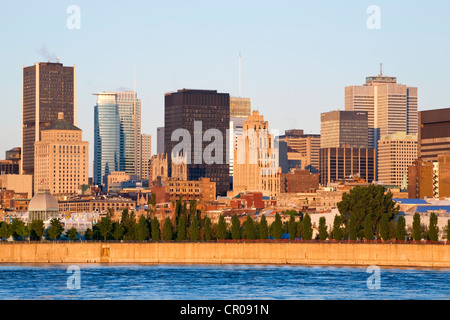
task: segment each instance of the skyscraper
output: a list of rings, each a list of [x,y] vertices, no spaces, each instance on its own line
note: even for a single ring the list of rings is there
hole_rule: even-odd
[[[417,135],[408,135],[403,132],[402,132],[391,135],[382,136],[378,143],[378,181],[386,185],[402,187],[404,180],[407,180],[408,169],[414,162],[417,158],[418,151],[417,142]]]
[[[97,94],[97,105],[95,108],[95,134],[96,144],[95,146],[94,183],[99,184],[104,184],[103,177],[111,172],[122,171],[131,175],[142,176],[141,149],[141,102],[134,91],[126,91],[124,92],[105,92]]]
[[[218,195],[225,195],[229,189],[229,168],[227,152],[227,145],[228,139],[227,134],[230,124],[230,99],[229,94],[210,90],[190,90],[184,89],[176,92],[165,94],[165,121],[164,126],[165,130],[164,149],[168,156],[168,167],[170,171],[173,156],[176,156],[180,154],[171,155],[176,151],[175,147],[180,144],[179,137],[171,137],[182,130],[190,135],[189,141],[182,141],[189,144],[188,150],[183,151],[187,153],[183,155],[187,159],[188,180],[198,180],[203,177],[207,178],[216,183],[216,191]],[[221,146],[212,153],[215,161],[205,161],[204,153],[212,150],[206,149],[212,144]],[[205,137],[206,131],[219,134],[215,137]]]
[[[23,118],[22,141],[22,168],[21,172],[25,174],[34,174],[34,150],[35,142],[40,141],[41,130],[48,126],[58,119],[58,113],[63,112],[67,121],[76,126],[77,115],[76,111],[77,107],[76,98],[76,66],[70,67],[63,66],[61,63],[47,63],[37,63],[33,66],[23,67]]]
[[[423,111],[419,112],[419,156],[425,161],[431,161],[436,162],[439,155],[450,154],[450,108],[445,109],[439,109]]]
[[[115,93],[100,93],[95,95],[97,96],[97,102],[94,108],[94,166],[93,179],[95,185],[101,185],[106,184],[105,177],[112,172],[124,171],[125,167],[125,160],[123,144],[123,134],[121,134],[121,126],[117,101]]]
[[[135,175],[139,177],[142,175],[141,168],[141,100],[137,98],[136,92],[132,91],[125,91],[123,92],[115,92],[121,126],[121,133],[123,136],[123,143],[125,163],[124,171],[128,174]]]
[[[158,127],[157,130],[157,154],[164,154],[164,127]]]
[[[141,155],[142,171],[141,178],[145,180],[149,179],[150,161],[152,156],[151,145],[151,138],[152,136],[148,134],[142,134],[141,137]]]
[[[383,76],[382,71],[379,76],[367,77],[365,85],[359,86],[349,86],[345,88],[345,110],[350,111],[368,111],[368,128],[369,126],[368,140],[370,148],[377,148],[377,142],[381,136],[386,135],[393,134],[397,132],[404,132],[407,134],[417,134],[418,98],[418,89],[415,87],[409,87],[405,85],[397,84],[397,77]]]
[[[368,148],[368,114],[364,111],[334,111],[321,114],[321,148],[336,148],[345,147]]]
[[[243,131],[243,124],[248,118],[251,114],[251,98],[242,98],[230,97],[230,132],[229,158],[230,171],[229,169],[230,176],[231,180],[233,176],[234,164],[234,152],[232,151],[236,146],[238,136],[242,135]]]
[[[76,194],[80,190],[82,185],[88,185],[88,166],[89,144],[87,141],[82,141],[82,131],[64,119],[63,113],[59,113],[58,120],[42,130],[41,135],[41,140],[35,143],[35,156],[34,193],[44,190],[49,190],[52,195],[59,197]]]
[[[321,146],[319,158],[320,168],[320,183],[324,185],[347,178],[358,176],[366,181],[371,183],[375,180],[376,168],[376,154],[374,148],[368,148],[368,113],[365,111],[333,111],[321,114]]]
[[[237,146],[234,150],[235,158],[233,180],[233,196],[242,192],[249,191],[262,192],[264,196],[274,197],[280,193],[280,183],[281,169],[278,162],[279,156],[277,147],[273,135],[269,133],[269,128],[268,123],[258,111],[253,111],[252,115],[248,117],[248,120],[244,122],[243,129],[243,134],[237,138]]]

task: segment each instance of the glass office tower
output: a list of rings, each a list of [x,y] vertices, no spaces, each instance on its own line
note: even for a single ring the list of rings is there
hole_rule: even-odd
[[[123,144],[123,140],[124,136],[121,132],[121,127],[118,106],[115,93],[98,93],[97,96],[97,103],[95,107],[94,124],[94,185],[103,185],[105,177],[110,173],[116,171],[124,171],[125,167],[125,158]]]

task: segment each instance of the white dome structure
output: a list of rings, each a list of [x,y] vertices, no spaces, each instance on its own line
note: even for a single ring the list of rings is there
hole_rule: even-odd
[[[36,220],[40,220],[45,221],[49,219],[56,218],[59,216],[59,204],[56,198],[47,190],[42,190],[37,193],[31,200],[29,204],[29,222]]]

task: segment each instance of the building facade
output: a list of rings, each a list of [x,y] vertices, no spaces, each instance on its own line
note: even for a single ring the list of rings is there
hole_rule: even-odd
[[[339,111],[339,110],[321,114],[321,148],[339,148],[343,147],[358,148],[368,148],[368,113],[365,111]]]
[[[89,151],[89,143],[86,141],[82,141],[82,131],[64,119],[64,115],[59,112],[58,119],[49,126],[42,130],[41,135],[41,141],[35,142],[35,155],[34,194],[41,190],[49,190],[52,195],[59,197],[76,194],[81,190],[81,185],[88,185]]]
[[[64,66],[60,63],[48,63],[36,63],[35,65],[23,68],[23,102],[22,157],[22,168],[21,172],[25,174],[34,174],[34,153],[35,142],[40,140],[41,130],[57,120],[57,116],[59,112],[64,112],[67,121],[76,126],[77,118],[76,83],[76,66],[70,67]]]
[[[157,154],[164,154],[164,137],[165,139],[164,127],[158,127],[157,130]]]
[[[244,123],[242,135],[238,137],[237,147],[234,150],[235,157],[233,183],[233,194],[235,195],[246,191],[257,192],[262,192],[264,196],[275,197],[280,191],[280,181],[281,169],[278,162],[278,149],[275,143],[274,136],[269,133],[269,126],[267,121],[264,121],[264,117],[257,111],[253,111],[251,116]]]
[[[345,88],[345,111],[366,111],[368,114],[368,138],[369,148],[377,148],[377,142],[381,136],[402,132],[409,134],[417,134],[418,122],[418,88],[399,84],[396,77],[383,76],[381,72],[379,76],[367,77],[364,85],[349,86]]]
[[[304,134],[304,131],[299,129],[294,129],[285,131],[285,135],[279,137],[280,141],[285,141],[287,144],[287,157],[289,169],[293,169],[298,165],[298,161],[300,161],[300,168],[304,170],[308,170],[312,173],[315,174],[319,172],[319,152],[321,145],[321,136],[318,134]]]
[[[437,161],[425,161],[420,158],[414,162],[412,166],[409,167],[408,186],[408,197],[412,199],[437,198],[446,198],[450,197],[450,155],[443,154],[438,156]]]
[[[150,172],[150,162],[152,155],[152,136],[148,134],[142,134],[141,137],[141,149],[140,147],[141,153],[141,179],[143,179],[147,180]]]
[[[408,135],[404,132],[401,132],[391,135],[382,136],[378,143],[378,181],[384,185],[395,186],[402,188],[408,188],[404,184],[405,180],[407,182],[408,169],[418,157],[418,148],[417,135]]]
[[[326,186],[333,182],[339,181],[351,177],[359,177],[367,182],[371,183],[375,181],[376,163],[376,156],[375,149],[369,148],[320,148],[320,184]]]
[[[419,155],[423,161],[437,161],[438,155],[445,154],[450,154],[450,108],[445,109],[440,109],[424,111],[419,112]]]
[[[210,90],[190,90],[185,89],[165,94],[165,122],[164,129],[165,134],[164,143],[165,152],[168,156],[168,166],[170,171],[173,157],[183,155],[187,161],[187,173],[189,181],[196,181],[202,178],[207,178],[216,183],[217,195],[226,195],[229,187],[228,141],[228,132],[230,124],[230,99],[229,94]],[[187,134],[186,140],[177,134]],[[185,148],[179,148],[181,142]]]

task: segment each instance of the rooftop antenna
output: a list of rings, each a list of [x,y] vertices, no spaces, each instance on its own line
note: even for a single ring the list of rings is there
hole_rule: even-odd
[[[242,64],[241,59],[242,61],[241,57],[241,53],[239,53],[239,97],[241,97],[242,91],[241,73],[241,68]]]
[[[384,64],[380,63],[380,76],[383,76],[383,65]]]

